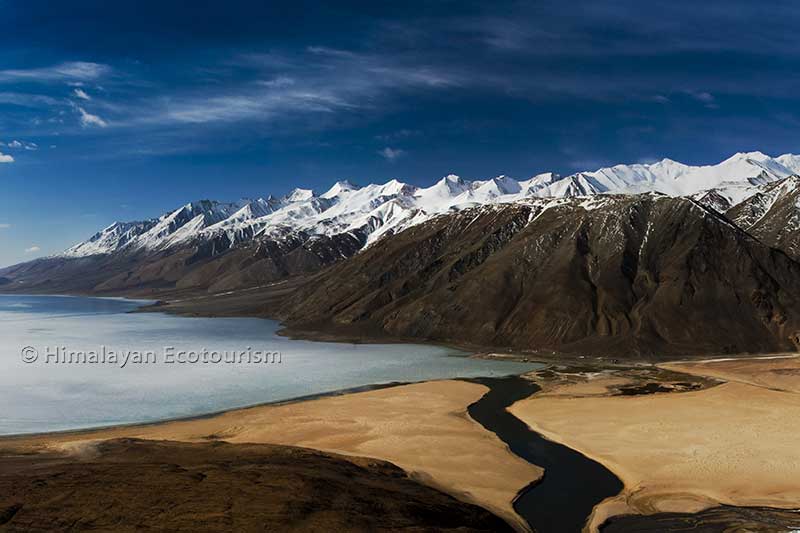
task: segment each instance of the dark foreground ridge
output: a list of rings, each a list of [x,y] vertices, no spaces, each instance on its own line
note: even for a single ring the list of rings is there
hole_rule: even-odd
[[[126,531],[143,530],[196,532],[241,531],[468,531],[513,531],[506,522],[477,506],[465,503],[409,478],[404,471],[389,463],[372,459],[347,458],[307,449],[283,446],[212,443],[155,442],[132,439],[117,439],[86,449],[78,457],[55,454],[0,454],[0,531]]]
[[[740,531],[754,533],[784,533],[800,529],[800,514],[793,511],[767,508],[720,506],[696,513],[663,513],[647,516],[631,515],[611,518],[601,529],[602,533],[654,533],[673,532],[714,533]]]
[[[528,397],[539,390],[538,385],[518,376],[502,378],[478,378],[471,381],[490,387],[490,391],[468,409],[470,416],[496,435],[507,444],[513,453],[526,460],[545,469],[545,474],[542,480],[526,488],[517,498],[514,504],[515,511],[538,533],[580,533],[594,506],[603,500],[619,493],[623,488],[622,482],[602,465],[565,446],[546,439],[530,429],[527,425],[505,409],[517,401]]]

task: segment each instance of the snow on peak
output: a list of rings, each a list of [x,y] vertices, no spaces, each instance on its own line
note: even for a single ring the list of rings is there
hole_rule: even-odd
[[[333,198],[345,193],[359,189],[358,187],[347,180],[342,180],[337,182],[327,191],[321,195],[321,198]]]
[[[519,182],[505,175],[502,175],[491,179],[486,185],[489,185],[500,193],[503,194],[518,194],[521,190],[521,186]]]
[[[653,190],[676,196],[681,195],[692,195],[699,192],[722,187],[761,184],[784,178],[794,172],[778,160],[760,152],[739,152],[716,165],[692,166],[667,159],[651,164],[618,165],[581,174],[596,180],[607,192],[636,193]]]
[[[753,151],[749,152],[738,152],[733,155],[729,158],[722,162],[726,163],[734,161],[746,161],[750,160],[757,161],[764,161],[771,158],[767,155],[762,152],[758,151]]]
[[[347,181],[339,181],[320,197],[311,190],[298,188],[279,200],[273,197],[243,200],[231,204],[205,200],[189,203],[158,218],[144,221],[112,224],[87,240],[65,251],[62,255],[74,257],[130,251],[156,251],[205,239],[227,238],[227,246],[231,247],[259,236],[282,235],[292,232],[303,232],[309,235],[333,235],[350,232],[368,246],[379,239],[450,210],[471,206],[514,202],[526,199],[585,197],[610,193],[623,194],[657,192],[675,196],[690,196],[699,202],[722,211],[774,183],[800,171],[800,156],[788,154],[773,158],[761,152],[740,152],[715,165],[691,166],[666,158],[653,163],[620,165],[563,176],[551,172],[541,173],[522,181],[503,175],[486,180],[469,181],[451,173],[428,187],[417,187],[394,179],[385,183],[358,187]],[[586,209],[599,205],[599,199],[582,204]]]
[[[409,196],[413,195],[417,188],[397,180],[398,179],[393,179],[381,186],[380,186],[382,194],[387,195],[404,195]]]
[[[800,174],[800,156],[792,154],[784,154],[776,158],[776,161],[795,174]]]
[[[298,202],[310,200],[310,199],[315,197],[314,191],[310,189],[295,188],[285,197],[286,201],[291,202]]]
[[[149,221],[125,222],[115,222],[94,235],[88,240],[71,247],[62,254],[69,257],[79,257],[110,253],[117,251],[123,248],[131,241],[154,226],[158,220],[147,220]]]
[[[440,180],[434,187],[444,188],[454,193],[460,193],[469,188],[469,186],[460,176],[453,174],[449,174]]]

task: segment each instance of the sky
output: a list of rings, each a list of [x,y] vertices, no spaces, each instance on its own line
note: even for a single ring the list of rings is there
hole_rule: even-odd
[[[397,179],[424,186],[451,172],[473,180],[504,174],[523,179],[547,170],[565,174],[620,163],[650,162],[666,157],[692,164],[715,163],[739,151],[760,150],[772,155],[799,151],[797,130],[800,123],[800,4],[795,2],[715,1],[572,1],[484,2],[432,0],[423,2],[197,1],[88,1],[0,0],[0,265],[8,265],[63,250],[117,220],[147,219],[195,199],[225,200],[283,194],[298,186],[325,190],[339,178],[361,184]]]

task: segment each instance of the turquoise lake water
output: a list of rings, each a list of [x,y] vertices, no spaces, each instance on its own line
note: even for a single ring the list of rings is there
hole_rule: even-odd
[[[51,431],[150,421],[199,415],[233,408],[374,384],[462,377],[499,376],[520,373],[540,365],[466,358],[463,353],[443,347],[404,344],[362,345],[291,340],[277,335],[278,322],[251,318],[190,318],[148,313],[128,313],[142,303],[127,300],[76,297],[0,295],[0,434],[10,434]]]

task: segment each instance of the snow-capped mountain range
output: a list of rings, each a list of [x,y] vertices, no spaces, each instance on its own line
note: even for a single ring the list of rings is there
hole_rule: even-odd
[[[367,247],[379,239],[453,210],[482,205],[513,202],[531,198],[561,198],[611,193],[624,194],[659,192],[673,196],[691,196],[700,202],[722,211],[759,192],[764,186],[800,172],[800,156],[787,154],[774,158],[760,152],[738,153],[716,165],[692,166],[667,159],[651,164],[620,165],[564,176],[547,172],[521,181],[504,176],[482,181],[468,181],[454,175],[446,176],[430,187],[418,187],[393,180],[383,184],[374,184],[358,187],[347,181],[336,182],[328,191],[319,195],[309,189],[296,189],[282,198],[267,197],[227,203],[205,200],[187,204],[158,218],[135,222],[117,222],[62,253],[60,257],[82,257],[120,252],[156,252],[199,241],[214,241],[223,249],[260,237],[277,239],[300,232],[313,237],[352,234]]]

